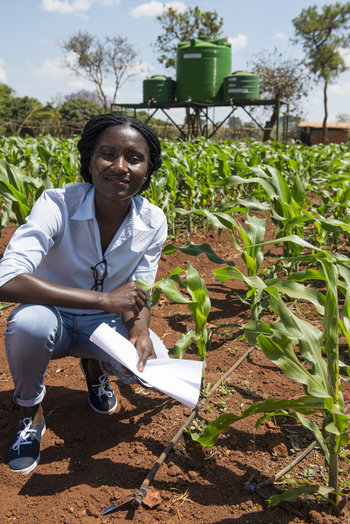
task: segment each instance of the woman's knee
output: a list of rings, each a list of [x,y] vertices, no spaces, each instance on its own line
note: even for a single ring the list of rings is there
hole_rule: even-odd
[[[5,332],[5,344],[7,349],[13,346],[23,345],[28,348],[28,345],[40,345],[44,344],[48,349],[54,346],[60,326],[60,315],[57,309],[54,307],[38,305],[20,305],[9,316],[7,322],[7,328]]]

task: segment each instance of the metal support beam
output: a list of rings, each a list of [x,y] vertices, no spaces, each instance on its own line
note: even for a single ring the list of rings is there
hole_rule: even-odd
[[[280,121],[279,123],[280,115],[280,101],[281,100],[277,99],[277,116],[276,133],[276,139],[278,142],[279,138],[279,127]]]
[[[215,128],[213,132],[206,138],[211,138],[217,131],[228,119],[237,108],[235,107],[234,107],[224,120],[218,124],[218,125],[214,123],[211,119],[209,119]]]
[[[257,99],[241,100],[231,99],[227,101],[208,103],[189,100],[180,102],[174,101],[158,103],[151,100],[147,102],[138,104],[111,104],[111,111],[121,108],[134,109],[134,114],[136,117],[136,110],[147,109],[153,109],[155,110],[147,120],[147,123],[151,119],[158,109],[161,109],[165,115],[180,133],[182,138],[192,139],[197,131],[203,132],[206,138],[212,138],[237,108],[241,107],[263,132],[264,129],[246,108],[250,106],[277,106],[276,140],[279,140],[280,126],[279,118],[281,105],[287,105],[287,115],[289,111],[289,104],[281,99]],[[215,109],[215,107],[231,107],[230,113],[220,123],[216,124],[208,115],[209,108]],[[176,123],[165,110],[175,109],[184,108],[186,111],[185,125],[181,126]],[[282,140],[286,140],[288,136],[288,117],[283,125]],[[200,115],[201,111],[205,116],[205,127],[201,130]],[[213,125],[213,131],[209,134],[208,121]],[[187,124],[188,129],[187,136],[184,129]],[[191,130],[191,118],[194,126]],[[194,111],[191,115],[191,110]]]
[[[264,130],[264,129],[256,120],[249,112],[245,107],[242,107],[242,108],[255,123],[263,132]]]

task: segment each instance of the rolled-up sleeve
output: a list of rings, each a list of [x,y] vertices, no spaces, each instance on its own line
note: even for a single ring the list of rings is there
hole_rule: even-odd
[[[44,193],[35,203],[30,214],[26,219],[26,223],[22,225],[17,229],[8,245],[0,262],[0,287],[18,275],[24,273],[33,274],[53,245],[54,240],[62,226],[62,209],[58,201],[53,200],[49,193]]]

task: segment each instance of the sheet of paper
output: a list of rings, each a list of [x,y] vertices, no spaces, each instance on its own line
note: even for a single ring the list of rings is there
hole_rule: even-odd
[[[179,401],[191,409],[194,409],[198,401],[200,389],[203,363],[199,361],[182,360],[168,358],[148,360],[142,374],[137,369],[137,363],[139,358],[135,347],[126,339],[103,322],[91,335],[90,340],[97,345],[113,358],[117,360],[138,377],[145,381],[151,386]]]

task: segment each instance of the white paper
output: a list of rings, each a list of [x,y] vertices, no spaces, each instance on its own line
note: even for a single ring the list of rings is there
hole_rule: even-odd
[[[141,374],[137,369],[137,363],[139,359],[136,348],[126,339],[103,322],[91,335],[90,340],[119,362],[142,380],[146,382],[151,386],[179,401],[191,409],[194,409],[198,401],[201,383],[203,362],[195,361],[167,358],[148,360]]]

